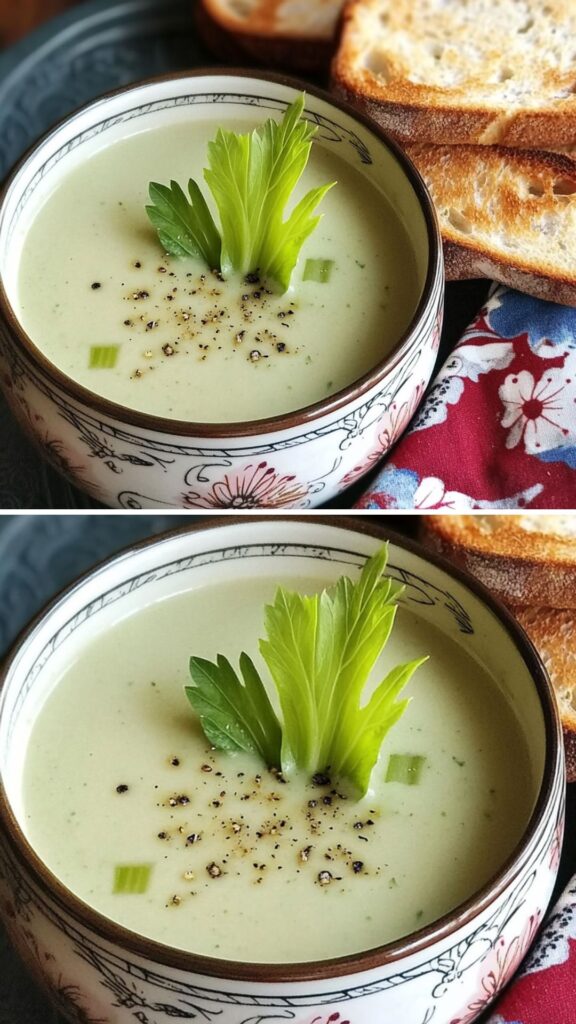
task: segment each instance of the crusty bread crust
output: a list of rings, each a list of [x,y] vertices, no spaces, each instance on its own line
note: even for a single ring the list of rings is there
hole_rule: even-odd
[[[568,782],[576,782],[576,622],[573,610],[538,607],[512,609],[515,615],[535,646],[548,672],[556,694],[562,721]]]
[[[576,610],[576,515],[533,514],[497,515],[447,515],[423,516],[419,534],[426,545],[473,574],[509,606],[536,648],[548,672],[556,695],[562,723],[568,781],[576,781]]]
[[[421,537],[425,544],[476,576],[494,593],[507,604],[513,606],[545,606],[563,608],[576,608],[576,515],[496,515],[446,515],[424,516],[420,525]],[[565,523],[567,531],[574,525],[575,534],[555,532],[554,521]],[[540,525],[540,530],[530,528],[536,523]]]
[[[547,300],[576,307],[576,161],[566,155],[542,151],[529,151],[497,146],[436,146],[425,144],[404,144],[405,150],[423,176],[430,191],[439,217],[444,245],[446,278],[454,280],[478,277],[487,277]]]
[[[440,144],[480,143],[483,138],[487,138],[495,116],[482,109],[431,108],[427,101],[410,103],[399,98],[392,101],[384,98],[372,74],[366,69],[352,67],[350,49],[345,33],[331,66],[331,86],[334,93],[367,115],[399,141],[408,143],[418,141]],[[343,20],[344,29],[351,12],[347,7]],[[504,144],[504,139],[500,136],[496,141]],[[576,129],[571,138],[576,137]],[[362,0],[351,0],[358,3]]]
[[[570,110],[542,112],[520,111],[515,114],[497,113],[470,106],[466,108],[432,106],[433,100],[408,102],[404,99],[387,100],[382,96],[370,72],[365,69],[352,70],[349,65],[350,56],[344,38],[331,64],[331,84],[333,92],[367,115],[399,141],[408,143],[497,145],[526,149],[543,148],[564,152],[573,151],[576,140],[576,109]],[[352,0],[353,4],[363,0]]]
[[[243,20],[237,16],[220,0],[201,0],[196,6],[196,23],[201,39],[210,51],[221,60],[232,61],[245,59],[250,62],[276,69],[291,70],[299,73],[316,74],[328,68],[335,46],[335,25],[341,5],[335,2],[334,23],[328,31],[304,32],[297,23],[290,27],[280,25],[274,18],[274,12],[277,6],[276,0],[259,0],[252,16]]]
[[[459,0],[449,0],[441,8],[427,0],[350,0],[344,11],[342,41],[332,66],[333,88],[398,138],[408,142],[498,144],[519,147],[563,148],[576,142],[576,94],[573,68],[569,59],[557,60],[556,49],[573,38],[576,24],[572,0],[552,0],[546,5],[485,0],[464,4]],[[527,6],[533,14],[525,21]]]
[[[542,300],[558,303],[567,306],[576,306],[576,290],[575,281],[564,278],[557,274],[553,276],[532,270],[525,270],[509,263],[493,254],[480,251],[472,246],[453,242],[443,237],[443,246],[446,280],[469,280],[479,278],[484,278],[495,281]]]

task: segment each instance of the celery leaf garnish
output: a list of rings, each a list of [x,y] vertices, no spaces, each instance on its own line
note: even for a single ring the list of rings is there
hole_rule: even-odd
[[[287,289],[302,246],[321,218],[314,211],[334,182],[314,188],[304,195],[284,220],[286,207],[307,164],[316,127],[301,118],[305,98],[303,93],[288,107],[280,123],[270,119],[250,134],[240,134],[220,128],[214,140],[208,144],[208,166],[204,171],[204,177],[212,193],[220,217],[221,236],[197,184],[189,181],[190,204],[179,186],[173,181],[170,188],[153,183],[149,188],[154,205],[146,209],[166,251],[178,257],[190,255],[204,259],[212,269],[219,269],[226,275],[235,272],[242,274],[257,272],[276,281],[283,290]]]
[[[151,222],[156,229],[160,240],[166,252],[179,257],[190,256],[204,260],[210,269],[220,269],[221,239],[209,209],[197,184],[191,178],[188,185],[190,202],[177,182],[171,181],[170,187],[156,183],[150,183],[149,192],[153,205],[147,206],[146,211]]]
[[[191,657],[189,667],[194,686],[184,688],[188,698],[199,717],[204,733],[213,746],[228,751],[244,751],[259,754],[269,767],[280,767],[281,749],[281,728],[261,679],[251,659],[243,652],[240,657],[240,670],[242,682],[226,658],[219,654],[215,665],[206,659]]]
[[[216,665],[192,658],[191,667],[200,665],[209,682],[209,693],[197,671],[191,672],[200,691],[186,692],[201,717],[205,733],[215,747],[258,751],[271,767],[280,765],[285,774],[297,769],[312,773],[329,769],[332,774],[348,780],[361,796],[365,794],[385,736],[405,711],[409,701],[397,699],[417,668],[427,659],[422,658],[394,667],[376,687],[368,700],[362,703],[368,679],[390,636],[403,587],[383,575],[388,555],[387,544],[366,562],[357,583],[343,576],[334,587],[308,597],[279,587],[273,603],[265,608],[266,639],[260,639],[260,650],[278,695],[282,713],[282,726],[278,723],[257,670],[244,653],[241,657],[241,666],[249,661],[252,685],[257,680],[258,693],[265,696],[266,715],[253,722],[244,703],[236,703],[238,694],[229,677],[231,666],[220,655]],[[226,706],[217,702],[218,716],[206,725],[205,699],[214,707],[213,688],[229,694]],[[237,730],[253,732],[256,725],[261,730],[259,744],[242,745],[235,740]],[[273,755],[263,753],[262,733],[273,740]]]
[[[393,669],[374,691],[370,699],[363,707],[360,703],[371,671],[384,648],[391,632],[402,587],[382,575],[387,561],[387,546],[367,561],[357,582],[341,576],[335,588],[310,597],[280,589],[273,604],[266,609],[266,640],[260,641],[260,648],[278,692],[283,715],[282,767],[287,772],[294,766],[310,770],[329,767],[332,772],[348,779],[364,795],[385,735],[406,709],[408,702],[395,700],[423,660],[419,659]]]

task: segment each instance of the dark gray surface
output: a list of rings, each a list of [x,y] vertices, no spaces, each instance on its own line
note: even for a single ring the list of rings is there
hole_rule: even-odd
[[[0,517],[0,662],[20,631],[41,608],[61,589],[101,560],[132,543],[154,534],[192,522],[206,517],[184,513],[173,515],[55,515],[25,516],[13,515]]]

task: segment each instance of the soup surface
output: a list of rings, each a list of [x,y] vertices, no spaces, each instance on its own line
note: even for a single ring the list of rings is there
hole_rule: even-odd
[[[196,179],[210,198],[202,177],[207,144],[220,125],[240,132],[250,125],[213,121],[151,129],[108,147],[71,172],[42,207],[26,238],[19,275],[19,315],[30,337],[55,365],[81,384],[103,396],[128,407],[171,418],[203,422],[251,420],[282,414],[321,400],[353,382],[378,364],[400,337],[414,313],[420,292],[414,256],[406,231],[388,201],[360,172],[337,156],[337,150],[315,144],[296,195],[334,179],[338,182],[322,203],[323,220],[305,244],[286,295],[273,294],[264,282],[232,278],[224,282],[195,260],[167,258],[145,214],[149,182]],[[333,260],[328,282],[306,279],[308,260]]]
[[[234,661],[243,648],[265,669],[256,652],[264,603],[272,599],[278,580],[257,579],[211,586],[166,599],[141,611],[96,637],[62,676],[37,717],[27,752],[24,797],[28,838],[54,873],[89,905],[137,932],[173,946],[211,956],[259,962],[296,962],[343,955],[374,947],[424,926],[469,897],[498,870],[519,839],[531,808],[530,766],[520,727],[493,681],[462,648],[403,607],[375,677],[375,683],[396,663],[427,653],[431,656],[408,686],[413,702],[386,740],[367,798],[354,802],[337,781],[296,777],[284,783],[252,757],[211,751],[184,696],[189,654],[213,658],[221,651]],[[390,754],[419,755],[425,759],[418,785],[385,781]],[[143,866],[148,888],[142,893],[114,893],[119,867]],[[319,588],[319,580],[302,579],[297,586],[307,593]]]

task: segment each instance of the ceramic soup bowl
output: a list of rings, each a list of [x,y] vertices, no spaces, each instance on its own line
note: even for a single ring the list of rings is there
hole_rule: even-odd
[[[9,179],[0,204],[0,382],[17,417],[51,462],[84,491],[111,507],[272,508],[312,508],[334,497],[369,470],[401,434],[416,409],[431,376],[440,336],[444,288],[442,253],[433,206],[419,174],[395,144],[371,121],[319,90],[283,79],[249,73],[201,71],[147,82],[118,91],[82,108],[44,137],[23,160]],[[111,144],[145,130],[202,119],[208,105],[220,116],[256,126],[273,113],[282,113],[302,88],[306,89],[306,116],[318,126],[317,144],[341,157],[387,196],[405,228],[416,261],[419,287],[405,331],[373,368],[332,395],[294,412],[245,422],[189,422],[138,411],[116,403],[74,381],[54,365],[42,351],[42,338],[30,338],[18,320],[19,265],[25,237],[44,201],[71,171]]]
[[[385,1021],[409,1024],[471,1024],[509,979],[526,952],[550,899],[557,869],[563,826],[564,776],[560,729],[550,684],[533,648],[507,612],[475,581],[411,543],[392,537],[388,572],[405,584],[404,606],[462,648],[499,683],[530,745],[534,781],[533,800],[519,841],[495,874],[463,903],[444,916],[394,942],[344,957],[288,964],[240,962],[195,955],[144,938],[104,917],[74,896],[43,863],[25,836],[22,788],[24,760],[30,729],[56,677],[89,641],[125,615],[165,596],[223,581],[293,573],[305,577],[320,572],[328,581],[358,566],[383,543],[384,530],[347,520],[267,518],[205,523],[136,546],[98,567],[58,597],[21,636],[4,667],[0,709],[0,907],[12,941],[69,1020],[105,1024],[143,1024],[177,1018],[229,1024],[271,1024],[280,1020],[300,1024],[374,1024]],[[329,916],[313,924],[324,933],[330,926]]]

